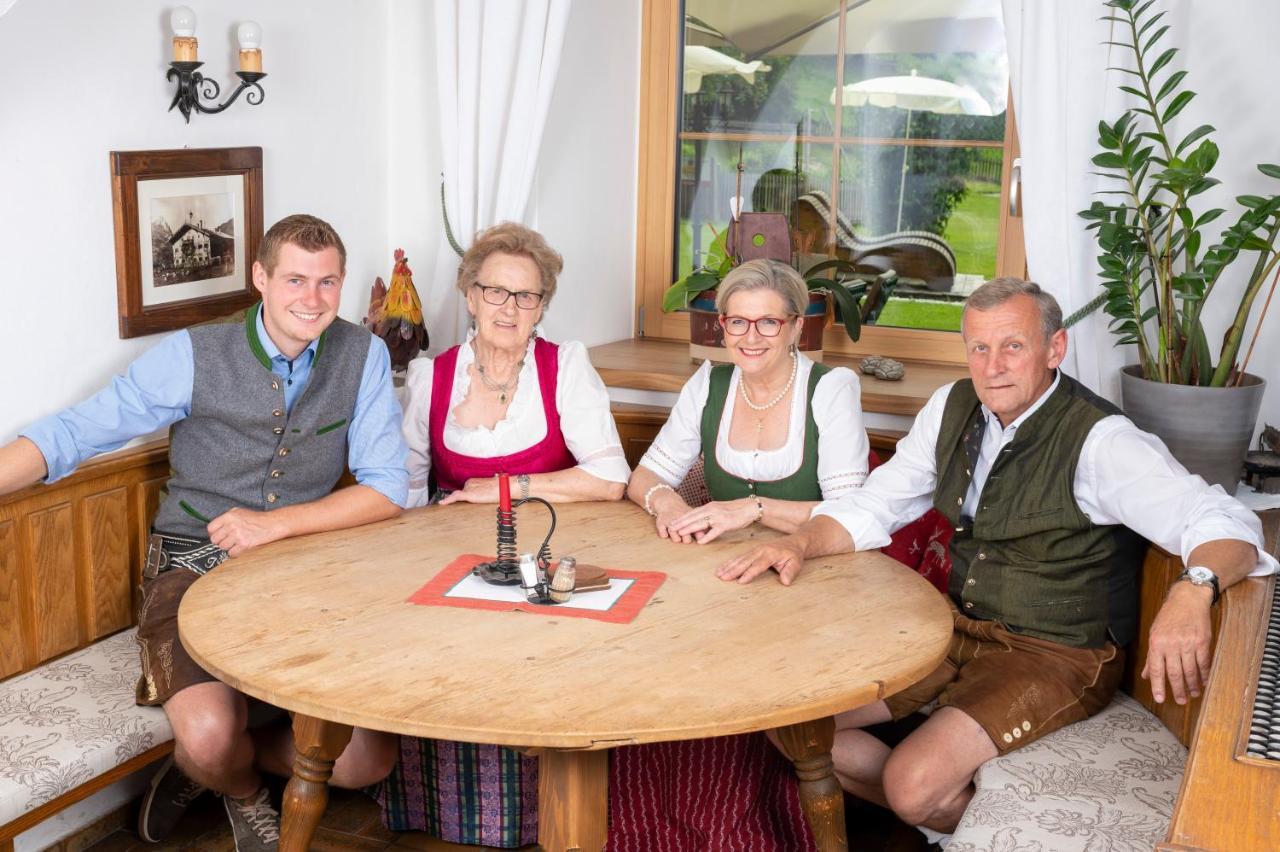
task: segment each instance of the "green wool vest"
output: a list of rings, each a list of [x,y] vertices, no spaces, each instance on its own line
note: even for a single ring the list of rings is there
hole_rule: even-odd
[[[760,482],[743,479],[728,473],[719,465],[716,456],[716,444],[734,369],[733,365],[717,365],[711,369],[707,402],[703,410],[700,430],[702,442],[706,483],[712,499],[717,501],[739,499],[752,495],[794,501],[821,501],[822,495],[818,480],[818,428],[812,412],[812,401],[817,382],[832,368],[815,363],[811,369],[807,386],[804,448],[800,467],[789,476],[778,480]]]
[[[1141,561],[1146,542],[1123,526],[1096,526],[1078,507],[1072,487],[1084,440],[1097,421],[1120,411],[1066,375],[1061,375],[1057,388],[1017,430],[1015,438],[997,455],[977,502],[971,527],[961,517],[961,509],[971,478],[970,463],[961,440],[983,415],[971,380],[958,381],[948,396],[936,448],[937,482],[934,507],[952,523],[950,594],[966,616],[998,621],[1014,631],[1074,647],[1099,648],[1110,640],[1123,647],[1135,638],[1137,618],[1136,570]]]

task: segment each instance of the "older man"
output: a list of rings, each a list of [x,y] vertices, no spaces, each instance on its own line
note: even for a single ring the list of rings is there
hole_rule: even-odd
[[[277,222],[264,236],[251,274],[263,301],[226,321],[203,324],[168,336],[134,362],[125,374],[87,401],[35,423],[0,451],[0,493],[67,475],[84,459],[171,424],[170,453],[172,473],[154,523],[139,613],[142,666],[138,703],[162,705],[175,733],[174,760],[155,777],[141,808],[139,830],[144,840],[159,841],[173,828],[189,801],[206,788],[222,793],[238,850],[273,850],[278,840],[278,815],[270,803],[258,769],[288,775],[294,755],[288,726],[249,731],[247,698],[201,669],[184,651],[177,633],[177,606],[192,582],[227,558],[282,538],[363,524],[397,515],[407,499],[406,449],[400,431],[401,410],[392,392],[387,346],[364,329],[336,317],[347,260],[344,245],[333,227],[313,216],[294,215]],[[358,730],[334,767],[332,784],[359,788],[382,779],[394,764],[396,739],[384,733]],[[333,490],[348,466],[358,484]]]
[[[799,531],[735,558],[720,568],[721,578],[745,583],[772,567],[785,585],[795,580],[806,558],[884,546],[894,530],[934,506],[953,523],[951,593],[955,628],[947,656],[938,669],[902,693],[837,717],[836,773],[847,791],[892,808],[904,821],[945,833],[953,830],[973,794],[972,778],[980,764],[1105,708],[1117,686],[1138,624],[1136,574],[1146,539],[1180,554],[1189,568],[1172,588],[1151,629],[1149,656],[1142,670],[1159,702],[1169,690],[1178,704],[1199,693],[1209,669],[1210,610],[1222,590],[1248,575],[1274,572],[1276,561],[1262,552],[1259,520],[1231,497],[1181,468],[1158,439],[1137,429],[1116,408],[1057,370],[1068,348],[1060,307],[1036,283],[1000,278],[977,289],[967,301],[962,324],[970,377],[935,392],[890,461],[872,474],[861,492],[820,505]],[[938,710],[893,751],[860,728],[907,715],[936,698]]]

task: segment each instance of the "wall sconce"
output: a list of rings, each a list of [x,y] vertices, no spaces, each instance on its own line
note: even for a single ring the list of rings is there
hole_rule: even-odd
[[[245,90],[247,102],[254,105],[260,104],[265,96],[259,81],[267,75],[262,72],[261,43],[262,33],[259,25],[251,21],[242,22],[237,29],[237,38],[239,45],[239,70],[236,74],[242,82],[224,102],[214,105],[221,91],[216,80],[204,77],[198,70],[203,63],[197,61],[196,16],[191,7],[179,6],[170,14],[170,24],[173,35],[173,60],[166,74],[166,80],[177,80],[176,89],[169,110],[178,109],[188,123],[192,112],[213,114],[225,111]],[[202,103],[202,98],[211,104]]]

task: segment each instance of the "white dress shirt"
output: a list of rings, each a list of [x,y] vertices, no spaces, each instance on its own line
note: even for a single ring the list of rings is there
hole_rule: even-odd
[[[565,443],[578,463],[576,467],[601,480],[626,483],[630,475],[612,414],[607,390],[590,362],[583,343],[569,340],[558,345],[558,370],[555,402]],[[460,426],[452,412],[465,399],[470,387],[469,365],[475,360],[470,342],[473,332],[459,349],[443,439],[448,450],[469,456],[489,458],[513,454],[534,446],[546,437],[547,427],[531,339],[517,385],[506,414],[493,428]],[[410,362],[407,373],[405,411],[402,429],[409,450],[406,464],[409,474],[409,508],[428,504],[428,478],[431,468],[429,421],[435,359],[423,357]]]
[[[824,499],[832,499],[861,487],[867,476],[869,445],[861,415],[858,375],[846,368],[834,368],[819,379],[813,394],[813,415],[818,428],[818,481]],[[739,397],[740,370],[733,368],[716,442],[716,458],[724,471],[739,478],[760,482],[783,479],[795,473],[802,465],[807,411],[807,388],[814,361],[800,354],[792,399],[787,439],[780,448],[760,451],[736,449],[729,444],[729,429]],[[708,398],[711,363],[706,361],[684,386],[668,420],[640,463],[669,485],[678,486],[702,453],[701,420]]]
[[[1078,507],[1095,525],[1123,525],[1186,561],[1193,550],[1205,542],[1222,539],[1244,540],[1258,547],[1259,558],[1251,576],[1275,573],[1278,562],[1264,551],[1261,524],[1257,516],[1218,486],[1209,486],[1201,477],[1190,474],[1155,436],[1139,430],[1126,416],[1114,415],[1100,419],[1085,438],[1072,485]],[[858,551],[888,545],[892,533],[932,508],[937,475],[935,450],[946,402],[954,383],[937,390],[917,417],[909,433],[898,443],[895,457],[871,473],[864,488],[819,505],[812,514],[831,516],[849,532]],[[980,408],[988,423],[961,513],[972,517],[992,465],[1001,449],[1013,440],[1019,427],[1057,389],[1058,376],[1051,386],[1025,413],[1005,427],[985,405]]]

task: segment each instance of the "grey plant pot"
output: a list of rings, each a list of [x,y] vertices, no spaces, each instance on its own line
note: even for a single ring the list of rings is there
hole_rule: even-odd
[[[1232,495],[1242,475],[1242,462],[1252,439],[1266,385],[1265,379],[1247,373],[1240,387],[1214,388],[1161,383],[1142,379],[1140,366],[1134,365],[1121,369],[1122,408],[1139,428],[1159,436],[1168,447],[1172,455],[1190,471],[1201,476],[1209,483],[1220,485]]]

